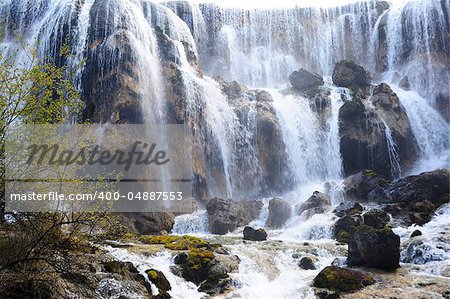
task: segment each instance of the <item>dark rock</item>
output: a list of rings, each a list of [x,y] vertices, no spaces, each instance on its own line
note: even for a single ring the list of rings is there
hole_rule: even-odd
[[[403,172],[408,171],[416,160],[418,156],[418,146],[414,135],[411,126],[408,116],[405,109],[401,104],[398,96],[394,93],[389,85],[382,83],[375,87],[372,96],[370,100],[374,106],[379,117],[381,117],[390,129],[392,137],[395,143],[398,156],[400,160],[400,165]],[[392,177],[396,178],[400,177],[401,173],[392,173]]]
[[[333,81],[336,86],[349,88],[353,90],[353,91],[357,91],[358,89],[370,87],[371,83],[371,77],[369,73],[363,67],[358,65],[352,61],[348,60],[342,60],[335,65],[332,77]]]
[[[258,241],[265,241],[267,238],[267,234],[265,230],[261,228],[257,229],[253,229],[253,228],[246,226],[248,227],[245,227],[243,232],[244,238],[245,240]]]
[[[442,169],[431,172],[427,172],[417,175],[406,177],[391,183],[384,187],[378,186],[368,194],[368,201],[380,204],[387,204],[384,210],[403,221],[405,225],[410,225],[415,223],[421,225],[429,221],[433,215],[434,211],[442,205],[449,202],[449,170]]]
[[[304,269],[305,270],[315,270],[316,268],[314,260],[310,257],[303,257],[298,264],[300,268]]]
[[[208,215],[209,226],[211,233],[222,235],[234,230],[238,227],[246,225],[259,216],[263,203],[260,201],[240,201],[228,200],[217,198],[213,198],[207,202],[206,207]]]
[[[362,224],[362,217],[358,215],[353,215],[355,216],[345,216],[337,221],[334,226],[333,229],[333,234],[334,238],[340,242],[345,243],[349,242],[348,241],[349,235],[353,232],[355,228]]]
[[[159,291],[160,293],[165,292],[167,292],[171,290],[171,286],[169,282],[165,276],[163,272],[154,269],[150,269],[145,271],[150,282],[154,284]]]
[[[177,265],[185,263],[188,261],[188,254],[183,252],[175,256],[174,261],[175,264]]]
[[[364,170],[360,172],[345,179],[344,184],[344,191],[347,198],[351,200],[355,200],[363,202],[367,202],[367,194],[378,186],[385,186],[388,182],[386,179],[372,171],[368,170]]]
[[[283,200],[276,198],[270,200],[268,210],[269,208],[269,216],[266,222],[266,226],[273,228],[281,228],[291,216],[292,210],[291,204]]]
[[[133,264],[134,263],[128,262],[119,261],[113,260],[115,261],[109,261],[101,263],[103,267],[105,272],[118,274],[123,276],[129,274],[127,273],[132,273],[136,274],[139,273],[139,272]]]
[[[232,281],[229,277],[228,273],[235,272],[238,270],[240,260],[237,256],[233,256],[221,254],[215,254],[211,251],[207,250],[191,249],[188,254],[184,253],[186,256],[177,259],[176,263],[181,271],[182,277],[187,280],[199,285],[199,290],[208,294],[213,295],[224,292],[232,286]]]
[[[359,225],[350,235],[348,241],[348,264],[350,267],[357,266],[363,266],[384,269],[395,269],[399,267],[400,253],[400,237],[394,233],[389,229],[376,229],[372,227],[364,225]]]
[[[405,76],[399,83],[399,85],[402,89],[406,90],[410,90],[411,88],[408,76]]]
[[[422,234],[423,233],[419,230],[415,230],[415,232],[414,230],[410,237],[411,238],[418,237],[416,236],[421,236]]]
[[[350,204],[346,203],[342,203],[338,206],[337,206],[333,212],[336,216],[341,217],[341,218],[345,216],[352,216],[361,215],[361,214],[364,209],[364,208],[361,204],[357,203],[356,202],[353,206]]]
[[[304,91],[312,88],[318,86],[324,85],[324,83],[323,79],[320,75],[316,74],[314,74],[304,69],[300,69],[299,71],[294,71],[289,77],[290,84],[300,91]]]
[[[332,266],[327,266],[314,278],[313,282],[313,286],[318,288],[322,288],[344,292],[350,292],[361,289],[367,286],[375,283],[375,281],[369,274],[349,269]]]
[[[363,215],[364,223],[364,224],[372,227],[377,229],[381,229],[385,227],[389,221],[390,219],[389,215],[385,212],[380,210],[372,210],[367,212]]]
[[[123,224],[129,228],[134,232],[144,235],[157,235],[166,233],[171,231],[175,222],[175,217],[172,213],[166,212],[149,212],[147,213],[124,213],[124,215],[127,220]]]
[[[307,217],[308,218],[315,214],[319,214],[324,213],[330,210],[331,208],[331,201],[330,197],[326,194],[316,191],[315,191],[311,197],[306,201],[302,203],[296,207],[296,215],[300,215],[305,212],[305,213]]]

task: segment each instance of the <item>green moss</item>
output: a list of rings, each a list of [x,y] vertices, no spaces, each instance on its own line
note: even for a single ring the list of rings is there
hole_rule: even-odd
[[[340,291],[347,292],[358,290],[364,287],[375,283],[374,279],[369,275],[365,273],[344,268],[337,267],[333,266],[328,266],[323,269],[315,278],[313,282],[313,287],[323,288]]]
[[[192,270],[196,270],[200,269],[204,267],[215,258],[214,253],[208,250],[200,249],[191,249],[188,255],[189,266]]]
[[[201,248],[213,246],[208,242],[204,240],[199,238],[186,235],[184,236],[162,235],[160,236],[138,236],[140,241],[145,244],[159,244],[164,245],[165,248],[173,250],[188,250],[194,248]]]
[[[158,277],[158,273],[154,270],[150,270],[146,272],[148,273],[147,274],[151,281],[152,280],[156,280]]]
[[[340,230],[338,233],[338,235],[337,240],[342,243],[347,243],[348,241],[349,236],[349,232],[345,230]]]

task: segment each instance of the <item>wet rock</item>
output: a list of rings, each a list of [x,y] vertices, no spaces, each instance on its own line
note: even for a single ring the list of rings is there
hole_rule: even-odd
[[[222,235],[234,230],[238,227],[246,225],[258,217],[261,209],[263,205],[261,201],[240,201],[228,200],[217,198],[213,198],[207,202],[206,207],[208,214],[208,218],[210,233]]]
[[[410,90],[411,88],[408,76],[405,76],[399,83],[399,85],[402,89],[406,90]]]
[[[229,276],[229,273],[238,271],[240,259],[236,256],[219,254],[215,254],[211,251],[202,249],[192,249],[187,253],[181,253],[175,258],[175,262],[178,266],[181,272],[183,278],[194,283],[199,286],[199,291],[213,295],[224,292],[232,287],[232,281]]]
[[[361,214],[364,209],[364,208],[361,204],[357,203],[353,205],[346,203],[341,203],[337,206],[333,212],[336,216],[341,217],[341,218],[345,216],[352,216],[361,215]]]
[[[375,87],[372,96],[370,100],[374,106],[379,117],[381,117],[390,129],[392,137],[397,148],[397,153],[400,160],[399,162],[403,172],[408,171],[416,160],[418,156],[418,146],[415,137],[413,133],[409,119],[405,109],[401,104],[399,99],[388,84],[382,83]],[[394,174],[395,178],[399,177],[401,173]]]
[[[127,227],[132,231],[139,234],[144,235],[155,235],[166,234],[171,231],[175,222],[175,217],[172,213],[166,212],[150,212],[146,213],[124,213],[125,218],[127,219],[123,224]]]
[[[243,232],[244,238],[245,240],[258,241],[265,241],[267,238],[267,232],[263,229],[262,228],[256,229],[246,226],[248,227],[245,227]]]
[[[364,224],[372,227],[377,229],[381,229],[385,227],[389,221],[390,219],[389,215],[385,212],[380,210],[372,210],[367,212],[363,215],[364,223]]]
[[[338,241],[343,243],[347,243],[350,235],[354,230],[357,227],[362,224],[362,217],[359,215],[355,215],[353,216],[345,216],[337,221],[334,226],[333,229],[333,237]]]
[[[418,237],[416,236],[421,236],[422,234],[423,233],[419,230],[415,230],[415,232],[414,230],[410,237],[411,238]]]
[[[357,266],[363,266],[384,269],[395,269],[399,267],[400,253],[400,237],[394,233],[389,229],[378,229],[365,225],[359,225],[350,235],[348,241],[348,264],[350,267]]]
[[[316,269],[315,262],[311,257],[304,257],[299,261],[298,265],[301,269],[308,270],[314,270]]]
[[[422,225],[430,220],[435,210],[444,204],[449,202],[449,170],[442,169],[431,172],[427,172],[417,175],[406,177],[391,183],[384,187],[378,186],[368,194],[368,201],[380,204],[386,204],[385,211],[390,213],[394,216],[402,221],[406,225],[417,224]]]
[[[307,200],[296,207],[296,214],[298,215],[305,214],[308,219],[315,214],[321,214],[331,210],[331,201],[330,197],[326,194],[316,191],[315,191],[311,197]]]
[[[383,177],[370,170],[364,170],[356,174],[348,177],[344,181],[344,190],[346,198],[363,202],[367,202],[367,197],[368,193],[377,187],[386,185],[389,182]]]
[[[358,65],[352,61],[348,60],[342,60],[335,65],[333,72],[332,79],[334,84],[339,87],[344,87],[357,91],[365,88],[370,87],[372,79],[369,73],[362,66]]]
[[[391,171],[389,155],[387,144],[384,132],[384,127],[382,121],[374,111],[367,108],[361,99],[355,98],[345,102],[343,106],[339,109],[339,124],[340,146],[340,151],[343,161],[343,168],[345,176],[349,176],[357,173],[365,169],[371,169],[375,172],[387,177],[391,177]]]
[[[292,210],[290,203],[280,199],[275,198],[270,200],[268,210],[269,208],[269,216],[266,222],[266,226],[273,228],[281,228],[291,216]]]
[[[145,271],[150,282],[156,286],[160,293],[165,293],[171,290],[171,286],[169,282],[165,276],[163,272],[153,269],[149,269]]]
[[[290,84],[300,91],[304,91],[318,86],[324,85],[324,83],[323,79],[320,75],[313,73],[310,72],[304,69],[300,69],[299,71],[294,71],[289,77]]]
[[[369,274],[354,270],[332,266],[327,266],[314,278],[313,282],[313,286],[318,288],[322,288],[344,292],[350,292],[361,289],[367,286],[375,283],[375,281]]]

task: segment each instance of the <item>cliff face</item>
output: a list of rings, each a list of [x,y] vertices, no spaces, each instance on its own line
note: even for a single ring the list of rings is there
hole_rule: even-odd
[[[365,67],[377,81],[382,78],[396,84],[407,75],[410,87],[423,94],[432,106],[438,97],[438,109],[446,111],[445,78],[449,78],[448,14],[449,2],[444,0],[431,3],[408,4],[403,7],[390,7],[385,1],[367,1],[330,9],[302,8],[267,10],[247,10],[223,8],[210,4],[195,5],[184,1],[161,3],[134,0],[88,1],[78,0],[57,2],[17,0],[0,9],[0,13],[7,20],[2,43],[7,54],[20,47],[20,37],[31,43],[38,39],[39,53],[74,71],[85,104],[84,117],[94,122],[129,123],[186,123],[193,129],[193,162],[194,194],[199,197],[216,196],[246,197],[278,193],[308,179],[293,175],[299,165],[305,165],[303,176],[330,180],[326,167],[309,160],[302,164],[288,160],[304,159],[301,151],[315,151],[318,160],[322,154],[330,150],[326,140],[335,121],[330,106],[329,93],[315,99],[320,105],[311,110],[313,124],[317,123],[313,136],[304,139],[305,148],[293,153],[287,137],[286,121],[274,103],[274,93],[247,87],[243,84],[268,88],[287,86],[289,75],[301,66],[325,77],[331,75],[336,62],[347,58]],[[399,150],[398,157],[403,170],[408,169],[418,156],[415,141],[408,116],[390,88],[366,86],[368,94],[361,99],[359,92],[354,91],[353,100],[344,104],[340,111],[341,131],[340,150],[344,160],[344,174],[351,174],[369,166],[389,176],[393,168],[384,126],[388,126]],[[59,53],[65,43],[72,49],[69,58],[62,57]],[[351,166],[345,162],[356,155],[362,157]],[[309,102],[307,95],[296,95],[298,101]],[[302,119],[296,122],[301,131]],[[372,112],[369,101],[375,106]]]

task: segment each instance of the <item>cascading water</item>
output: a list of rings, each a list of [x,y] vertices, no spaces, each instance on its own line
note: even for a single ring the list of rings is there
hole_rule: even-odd
[[[305,201],[315,190],[326,191],[323,182],[336,181],[332,188],[332,203],[340,203],[339,187],[342,176],[339,131],[339,108],[352,97],[349,90],[332,86],[329,79],[336,61],[349,58],[371,71],[375,80],[389,83],[406,111],[422,156],[412,173],[449,166],[449,125],[435,109],[435,99],[439,94],[445,98],[450,77],[447,60],[449,55],[448,34],[449,1],[429,1],[399,0],[390,5],[381,1],[347,1],[340,7],[294,7],[255,9],[231,8],[209,3],[197,5],[191,2],[155,2],[143,0],[76,1],[48,0],[13,0],[0,7],[0,14],[7,23],[0,44],[2,54],[10,55],[18,49],[18,62],[27,61],[27,52],[23,47],[24,42],[37,46],[39,55],[59,58],[60,46],[69,40],[72,54],[66,63],[72,69],[79,67],[76,80],[82,92],[93,73],[91,66],[83,63],[85,56],[96,57],[98,76],[110,76],[121,62],[131,69],[130,86],[137,86],[145,122],[164,122],[168,97],[167,85],[174,85],[182,95],[186,123],[192,124],[195,142],[205,163],[204,175],[209,196],[240,198],[260,196],[264,179],[263,160],[257,139],[263,128],[259,127],[258,112],[274,110],[276,124],[285,146],[284,156],[289,164],[281,181],[293,178],[294,184],[284,195],[294,203]],[[269,239],[284,241],[272,243],[274,250],[251,244],[224,244],[230,251],[241,258],[241,269],[233,276],[242,283],[232,295],[250,298],[270,295],[289,298],[314,296],[307,284],[318,271],[304,272],[298,269],[291,248],[304,241],[322,243],[330,242],[334,214],[330,212],[305,219],[300,216],[291,217],[284,230],[269,230]],[[149,258],[123,250],[108,249],[117,258],[163,271],[174,288],[171,295],[176,298],[200,298],[204,295],[192,285],[171,273],[172,257],[167,253]],[[289,73],[302,67],[323,75],[327,83],[323,88],[329,92],[324,107],[314,107],[315,102],[287,89]],[[172,234],[208,234],[207,212],[203,210],[176,217]],[[226,94],[218,76],[262,89],[272,97],[266,101],[248,95],[232,98]],[[398,178],[401,170],[392,131],[383,120],[393,177]],[[435,221],[423,227],[431,236],[428,242],[436,242],[438,236],[432,232],[437,225],[448,225],[448,206],[443,207]],[[328,265],[339,253],[324,250],[317,253],[320,266]],[[267,218],[267,199],[262,216],[251,225],[264,226]],[[410,84],[410,91],[396,86],[406,75]],[[164,80],[167,72],[176,73],[174,81]],[[402,232],[403,243],[413,228]],[[449,260],[447,248],[441,259]],[[228,237],[236,242],[237,237],[231,233]],[[121,48],[119,43],[126,43],[129,48]],[[443,253],[432,246],[432,252]],[[107,84],[101,90],[103,94],[108,88]]]

